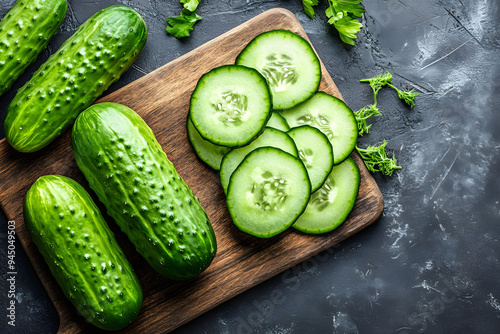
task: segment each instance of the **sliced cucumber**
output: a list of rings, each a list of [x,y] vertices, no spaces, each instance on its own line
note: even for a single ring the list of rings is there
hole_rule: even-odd
[[[321,69],[319,59],[309,43],[303,38],[288,30],[273,30],[261,34],[254,38],[242,51],[238,56],[236,60],[236,64],[251,67],[257,69],[261,74],[265,76],[271,89],[273,106],[276,109],[288,109],[308,99],[318,89],[321,78]]]
[[[266,128],[263,132],[256,140],[252,141],[249,145],[231,150],[224,157],[221,163],[220,175],[223,188],[226,194],[227,192],[229,183],[231,176],[238,166],[249,153],[257,148],[267,146],[279,148],[286,152],[298,157],[298,152],[293,140],[285,132],[272,128]]]
[[[306,125],[291,129],[288,133],[295,143],[299,152],[299,156],[307,170],[310,178],[312,191],[313,192],[320,188],[332,170],[333,164],[333,153],[332,146],[326,136],[319,129]]]
[[[275,112],[272,112],[271,118],[269,120],[266,126],[286,132],[290,130],[290,127],[284,118],[279,114]]]
[[[211,70],[201,77],[191,97],[189,115],[193,124],[203,138],[216,145],[232,147],[245,145],[255,138],[263,129],[271,115],[271,101],[270,92],[265,78],[253,69],[242,66],[232,65],[226,65]]]
[[[357,197],[360,181],[360,173],[358,167],[351,157],[340,164],[333,167],[332,171],[325,182],[322,187],[312,194],[306,209],[304,213],[299,217],[293,227],[305,233],[317,234],[332,231],[345,221],[354,206]]]
[[[294,223],[304,210],[310,197],[310,182],[305,167],[299,159],[279,149],[270,147],[263,147],[255,150],[248,155],[238,167],[233,174],[230,181],[227,197],[227,204],[229,212],[235,225],[243,231],[252,235],[263,238],[268,238],[278,234],[285,230]]]
[[[333,148],[334,156],[334,165],[338,164],[345,160],[354,149],[358,135],[357,124],[353,112],[343,101],[323,92],[317,92],[314,96],[307,101],[289,110],[279,112],[287,121],[292,128],[303,125],[309,125],[319,129],[328,137]]]
[[[187,123],[187,130],[188,138],[195,152],[199,158],[215,170],[220,170],[220,166],[223,156],[231,149],[228,147],[216,145],[202,138],[192,123],[188,116]]]

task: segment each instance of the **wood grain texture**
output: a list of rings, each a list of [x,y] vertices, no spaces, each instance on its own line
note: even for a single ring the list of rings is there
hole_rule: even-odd
[[[17,235],[55,306],[60,316],[60,333],[99,332],[79,316],[53,278],[36,247],[31,241],[22,217],[22,204],[27,190],[38,177],[49,174],[58,174],[70,177],[81,183],[92,195],[115,234],[120,245],[136,271],[144,291],[144,302],[139,316],[123,333],[157,333],[170,331],[244,291],[353,235],[379,218],[383,210],[383,198],[375,182],[357,154],[351,155],[361,169],[361,184],[356,204],[347,221],[333,232],[316,236],[306,235],[291,229],[271,239],[258,239],[242,232],[234,226],[228,213],[218,173],[212,170],[197,158],[187,139],[185,124],[190,96],[200,76],[214,67],[233,63],[237,55],[248,42],[259,33],[278,28],[290,30],[308,39],[299,22],[291,12],[283,9],[272,9],[113,93],[101,98],[98,102],[111,101],[123,104],[137,111],[151,128],[173,164],[205,208],[214,228],[218,242],[218,252],[211,266],[201,276],[186,282],[172,282],[160,276],[150,268],[110,217],[105,214],[105,210],[89,187],[74,161],[70,144],[70,131],[41,151],[29,154],[21,154],[12,149],[5,140],[0,142],[0,202],[9,219],[16,221]],[[320,90],[341,98],[339,91],[322,63],[323,75]]]

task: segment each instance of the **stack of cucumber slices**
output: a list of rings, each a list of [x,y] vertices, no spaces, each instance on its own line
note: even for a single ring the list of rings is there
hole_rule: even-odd
[[[320,62],[311,46],[305,39],[288,30],[273,30],[258,35],[239,54],[234,65],[226,65],[213,69],[201,77],[191,97],[187,126],[188,138],[199,158],[215,170],[220,170],[221,183],[227,198],[227,207],[234,223],[241,230],[257,237],[268,238],[277,235],[291,226],[305,233],[317,234],[332,231],[346,220],[355,203],[360,182],[360,173],[356,164],[349,156],[355,146],[358,134],[356,121],[352,111],[343,101],[318,90],[321,78]]]

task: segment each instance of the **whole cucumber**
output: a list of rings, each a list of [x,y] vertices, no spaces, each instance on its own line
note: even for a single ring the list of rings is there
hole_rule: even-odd
[[[106,206],[108,213],[128,236],[138,251],[156,271],[170,279],[183,280],[191,278],[199,274],[209,266],[216,253],[216,238],[206,213],[189,187],[181,178],[157,141],[152,131],[138,114],[128,107],[114,103],[102,103],[93,105],[81,113],[74,125],[72,133],[72,144],[74,156],[78,166],[101,201]]]
[[[108,330],[115,330],[123,328],[129,324],[136,318],[142,303],[142,289],[134,272],[97,207],[85,189],[75,181],[64,176],[48,175],[40,178],[33,184],[27,193],[24,204],[24,218],[32,240],[37,246],[44,258],[51,272],[67,297],[87,321],[100,328]]]
[[[97,12],[83,24],[78,29],[34,74],[32,78],[20,89],[8,108],[4,126],[5,135],[10,144],[19,152],[34,152],[46,146],[71,126],[79,113],[90,105],[134,63],[146,43],[147,33],[145,23],[137,12],[130,8],[120,5],[114,5]]]
[[[0,22],[0,96],[11,88],[12,85],[28,66],[36,60],[39,55],[47,46],[50,40],[55,34],[63,21],[67,10],[67,4],[66,0],[18,0]]]

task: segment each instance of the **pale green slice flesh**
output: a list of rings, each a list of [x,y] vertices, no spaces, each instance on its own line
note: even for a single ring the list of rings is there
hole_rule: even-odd
[[[279,112],[287,121],[291,128],[303,125],[310,125],[322,131],[328,138],[333,148],[334,158],[334,165],[338,164],[345,160],[354,149],[358,135],[357,124],[353,112],[343,101],[323,92],[317,92],[314,96],[305,102],[291,109]]]
[[[238,166],[249,153],[257,148],[267,146],[279,148],[286,152],[298,157],[298,151],[292,139],[284,132],[271,128],[265,128],[262,134],[248,145],[240,148],[233,149],[225,155],[221,163],[220,175],[223,188],[226,194],[231,176]]]
[[[317,234],[332,231],[344,222],[354,206],[357,197],[360,181],[360,175],[358,167],[352,158],[348,158],[342,163],[333,167],[332,171],[325,182],[322,187],[312,194],[305,211],[297,220],[293,226],[296,229],[306,233]]]
[[[278,234],[290,227],[303,211],[310,197],[310,184],[306,169],[299,159],[279,149],[270,147],[263,147],[254,151],[247,156],[236,170],[231,178],[227,196],[227,204],[229,212],[236,226],[243,231],[252,235],[263,238],[268,238]]]
[[[215,170],[220,170],[220,165],[222,160],[224,156],[231,148],[213,144],[207,140],[203,139],[194,126],[189,118],[187,120],[187,128],[188,138],[194,150],[198,157],[208,165]]]
[[[332,169],[333,165],[333,152],[332,147],[327,137],[319,129],[306,125],[291,129],[288,133],[295,143],[299,153],[299,157],[306,167],[311,182],[312,192],[316,191],[325,181]]]

